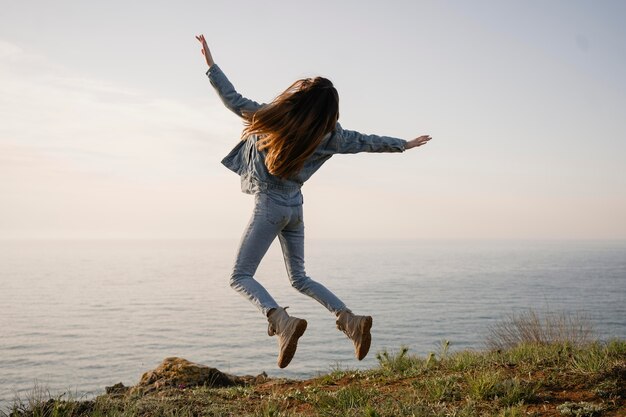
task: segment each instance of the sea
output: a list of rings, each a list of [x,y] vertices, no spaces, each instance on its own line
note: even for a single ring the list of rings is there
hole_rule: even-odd
[[[277,338],[267,335],[267,321],[251,303],[230,288],[229,281],[237,240],[0,240],[0,410],[41,391],[53,397],[89,398],[104,392],[105,387],[120,383],[136,385],[143,373],[156,367],[164,358],[176,356],[238,375],[257,375],[265,372],[269,377],[308,378],[337,369],[363,369],[377,366],[376,352],[409,347],[409,353],[425,355],[440,348],[443,341],[450,341],[450,350],[483,349],[491,327],[514,314],[526,312],[570,314],[587,318],[597,339],[626,338],[626,241],[488,240],[306,240],[306,266],[308,275],[327,286],[357,314],[373,315],[372,344],[369,355],[362,361],[355,360],[351,341],[335,327],[335,317],[315,301],[291,288],[277,241],[270,249],[257,272],[256,277],[289,313],[309,322],[292,363],[282,370],[277,367]]]

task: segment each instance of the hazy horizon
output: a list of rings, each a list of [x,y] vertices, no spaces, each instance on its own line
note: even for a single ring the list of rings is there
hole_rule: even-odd
[[[112,1],[105,4],[63,1],[53,3],[7,2],[0,19],[0,239],[57,238],[210,238],[238,239],[249,217],[254,200],[240,191],[239,178],[219,163],[240,137],[242,122],[222,105],[205,75],[206,67],[195,35],[203,32],[219,65],[243,95],[258,101],[269,101],[298,77],[320,74],[331,78],[339,90],[341,123],[347,129],[408,139],[429,133],[434,139],[423,147],[399,154],[335,155],[303,188],[307,239],[479,239],[626,240],[626,80],[626,46],[626,3],[615,1],[596,3],[563,1],[506,3],[494,2],[317,2],[313,8],[302,2],[189,2],[183,5]]]

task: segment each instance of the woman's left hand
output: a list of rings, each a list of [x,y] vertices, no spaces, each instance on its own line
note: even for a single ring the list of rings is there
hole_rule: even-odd
[[[433,138],[428,135],[423,135],[421,136],[411,140],[407,141],[405,148],[406,150],[423,145]]]
[[[201,34],[201,35],[196,36],[196,39],[201,42],[202,46],[202,53],[205,57],[205,59],[209,68],[214,64],[214,61],[212,57],[211,53],[204,37],[205,36]]]

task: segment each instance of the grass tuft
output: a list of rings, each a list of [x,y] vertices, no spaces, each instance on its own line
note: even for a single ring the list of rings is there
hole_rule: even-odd
[[[353,386],[346,386],[336,391],[326,392],[322,392],[318,397],[315,405],[320,415],[347,415],[352,410],[362,408],[370,407],[369,400],[374,396],[371,390],[365,389],[357,385]]]
[[[414,370],[416,368],[420,368],[423,366],[424,362],[415,357],[412,357],[407,354],[409,349],[405,346],[401,346],[400,350],[396,352],[383,350],[377,353],[376,357],[382,370],[390,373],[401,374],[405,373],[410,370]]]
[[[512,348],[521,344],[562,344],[567,343],[577,346],[585,345],[591,341],[592,327],[588,318],[580,314],[556,313],[545,313],[543,317],[533,310],[508,315],[505,319],[490,327],[486,342],[488,348],[494,350],[502,350]]]
[[[467,392],[469,397],[477,401],[494,399],[500,392],[500,384],[503,377],[499,371],[485,370],[479,370],[466,375]]]
[[[584,375],[598,373],[604,368],[605,368],[609,360],[606,354],[598,344],[593,344],[590,348],[576,351],[572,357],[571,361],[571,365],[574,371]]]
[[[413,382],[413,386],[418,390],[424,393],[425,396],[429,402],[451,402],[460,399],[461,395],[461,391],[460,387],[461,377],[454,375],[444,375],[431,378],[418,378]]]

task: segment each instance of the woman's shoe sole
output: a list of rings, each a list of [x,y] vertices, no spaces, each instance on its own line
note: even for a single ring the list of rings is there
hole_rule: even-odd
[[[305,331],[307,327],[307,321],[303,319],[300,319],[300,322],[296,325],[296,329],[288,342],[285,350],[282,355],[279,359],[278,364],[279,368],[284,368],[288,366],[296,352],[298,339],[302,336]]]
[[[373,321],[371,316],[367,316],[364,320],[362,320],[360,324],[362,337],[360,346],[356,352],[356,356],[358,360],[362,360],[366,356],[369,351],[371,343],[371,335],[370,330],[372,326]]]

